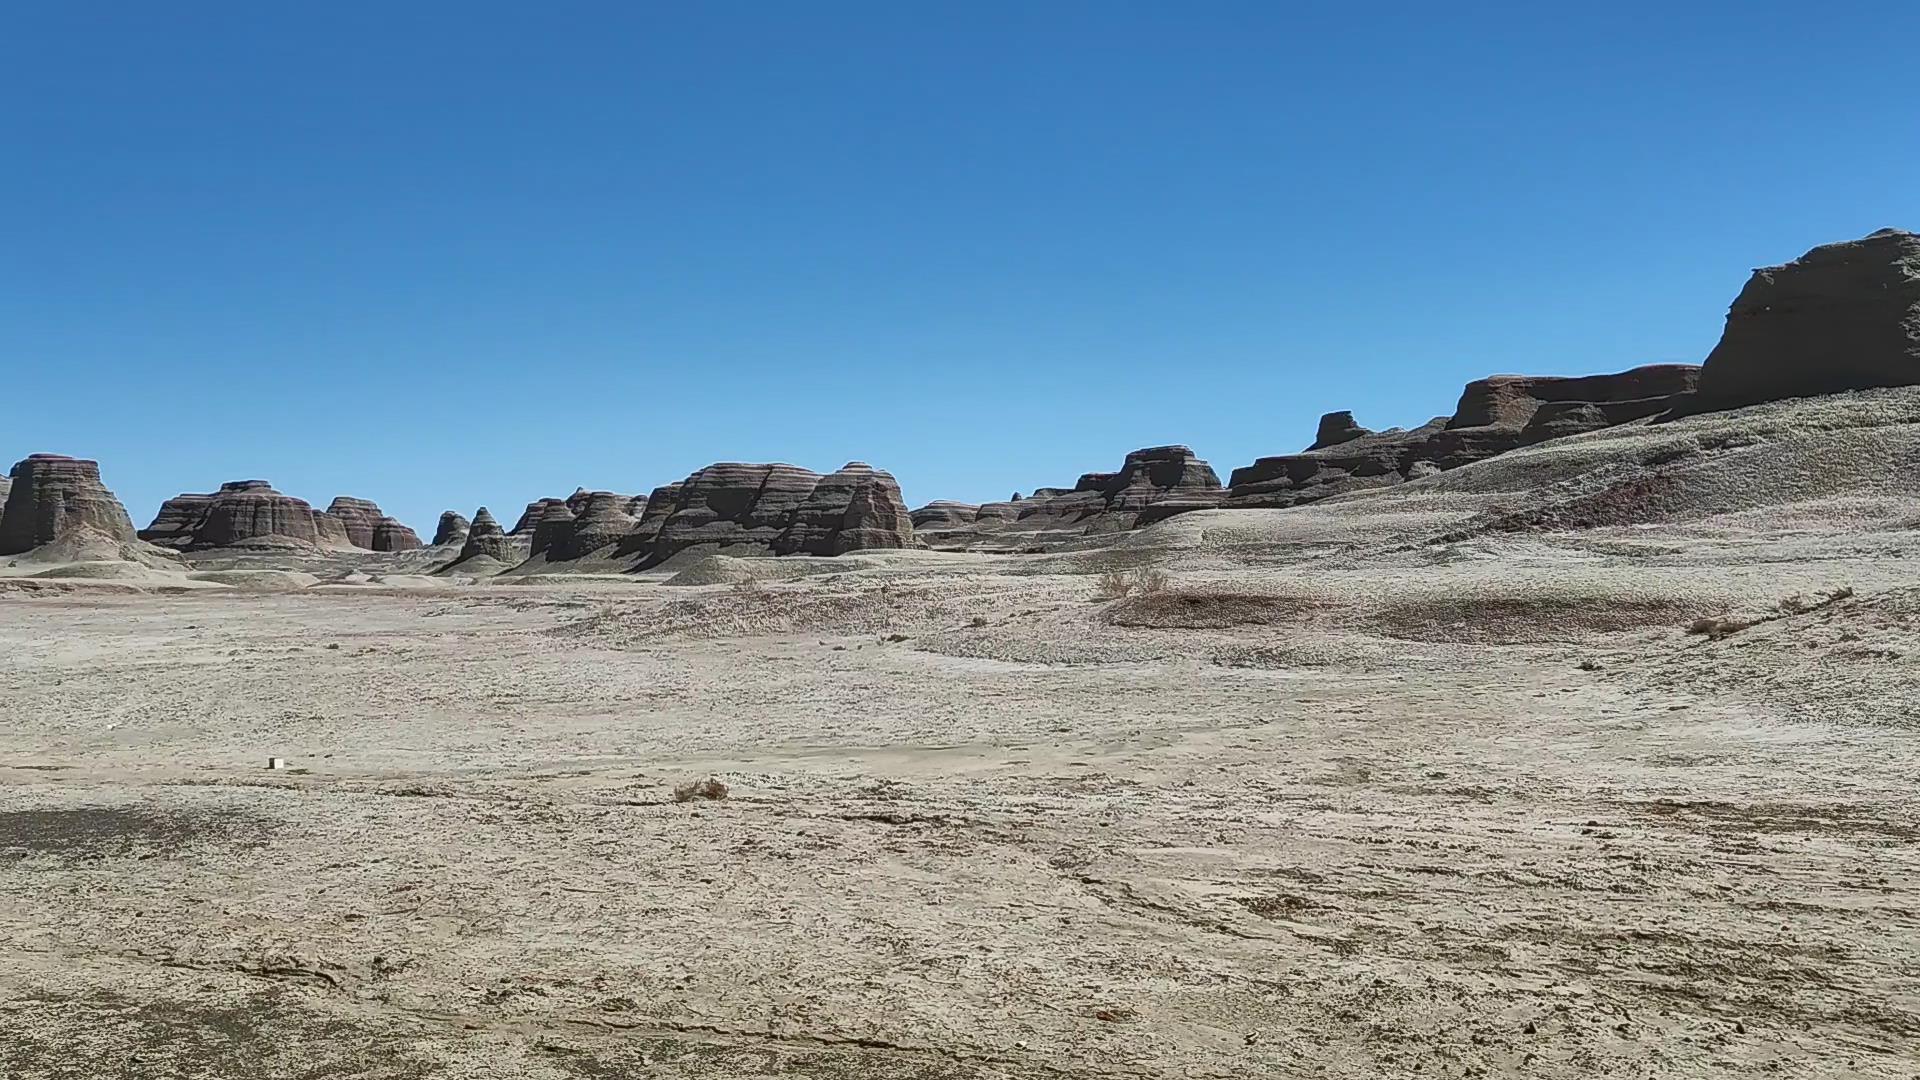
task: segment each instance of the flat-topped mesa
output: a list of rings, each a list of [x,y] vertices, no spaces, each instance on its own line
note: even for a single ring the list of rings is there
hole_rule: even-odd
[[[863,462],[849,462],[837,471],[819,480],[803,503],[794,512],[791,522],[773,545],[775,554],[805,554],[831,556],[858,550],[913,548],[922,546],[915,537],[913,524],[895,477]]]
[[[1374,433],[1370,430],[1357,424],[1351,411],[1343,410],[1323,414],[1318,423],[1315,440],[1306,450],[1311,451],[1341,444]]]
[[[476,512],[467,529],[455,566],[474,558],[486,558],[504,565],[517,561],[516,546],[486,507],[482,506]]]
[[[788,464],[755,464],[722,462],[698,470],[677,486],[671,507],[656,529],[646,566],[656,564],[683,550],[696,546],[745,547],[768,554],[792,522],[795,512],[804,504],[822,478],[818,473]],[[654,500],[650,499],[645,519],[656,515]]]
[[[123,506],[102,482],[96,461],[51,454],[33,454],[13,466],[3,509],[0,509],[0,555],[18,554],[58,539],[83,527],[119,541],[133,541],[137,534]]]
[[[384,515],[376,503],[369,500],[336,495],[324,512],[342,522],[345,528],[348,541],[352,546],[369,550],[374,550],[374,535],[377,523]]]
[[[440,516],[432,542],[435,547],[464,543],[472,525],[467,517],[453,510],[445,510]]]
[[[1862,239],[1817,246],[1789,264],[1757,269],[1729,308],[1722,337],[1706,360],[1700,383],[1700,406],[1718,408],[1864,388],[1920,384],[1920,234],[1885,228]]]
[[[314,511],[306,501],[274,491],[265,481],[240,481],[226,484],[215,494],[189,546],[197,549],[242,546],[320,546],[324,540]]]
[[[383,516],[375,521],[372,542],[372,550],[383,552],[394,552],[420,549],[424,546],[418,534],[412,529],[391,516]]]
[[[1696,365],[1646,365],[1618,373],[1577,377],[1500,375],[1467,383],[1451,416],[1437,417],[1418,428],[1367,433],[1301,453],[1262,458],[1233,472],[1224,505],[1230,508],[1282,508],[1354,490],[1395,484],[1418,475],[1459,467],[1526,445],[1664,413],[1692,399],[1702,370]]]
[[[606,491],[591,492],[577,502],[580,508],[565,539],[557,539],[547,551],[548,560],[566,560],[577,559],[618,544],[635,528],[639,521],[627,511],[633,505],[634,497]],[[536,548],[541,543],[536,531]]]

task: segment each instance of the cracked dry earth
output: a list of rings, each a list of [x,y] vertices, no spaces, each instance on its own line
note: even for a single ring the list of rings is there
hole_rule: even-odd
[[[1671,627],[1496,644],[1380,635],[1337,625],[1184,630],[1116,627],[1084,576],[956,577],[945,565],[903,609],[891,583],[802,581],[760,589],[536,586],[420,592],[8,596],[0,609],[0,1076],[45,1077],[1022,1078],[1026,1077],[1727,1076],[1910,1077],[1920,1070],[1920,827],[1914,728],[1798,714],[1792,702],[1729,691],[1725,673],[1787,663]],[[674,801],[674,786],[712,775],[730,786],[725,799]],[[826,612],[760,632],[745,611]],[[1837,608],[1803,616],[1831,631]]]

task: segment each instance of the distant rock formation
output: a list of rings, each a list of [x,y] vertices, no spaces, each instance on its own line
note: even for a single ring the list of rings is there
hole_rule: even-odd
[[[530,555],[536,556],[557,550],[564,553],[573,533],[576,517],[565,501],[553,500],[543,507],[542,515],[533,527]]]
[[[353,550],[359,547],[352,542],[346,521],[325,511],[317,510],[313,512],[317,542],[322,548],[342,550]]]
[[[440,516],[431,546],[440,546],[464,543],[472,525],[468,518],[454,510],[446,510]]]
[[[772,547],[776,554],[838,555],[857,550],[913,548],[918,546],[912,521],[894,476],[862,462],[849,462],[839,470],[819,480]]]
[[[345,496],[336,496],[324,512],[344,523],[348,541],[352,546],[370,550],[374,549],[374,533],[376,524],[383,515],[378,505],[369,500]]]
[[[419,549],[424,546],[420,538],[414,530],[390,516],[382,516],[375,521],[372,539],[372,549],[381,552],[393,552]]]
[[[240,546],[287,545],[320,546],[322,539],[313,508],[303,500],[277,492],[264,480],[226,482],[213,496],[189,546],[197,549]]]
[[[1722,408],[1776,399],[1874,387],[1920,384],[1920,234],[1885,228],[1862,239],[1816,247],[1789,264],[1757,269],[1729,309],[1722,338],[1706,359],[1700,382],[1700,406]]]
[[[912,511],[911,520],[916,529],[962,525],[970,525],[977,520],[981,509],[979,505],[945,500],[937,500]]]
[[[1225,494],[1215,471],[1188,447],[1175,445],[1140,449],[1128,454],[1119,471],[1084,473],[1071,488],[1037,488],[1029,497],[978,506],[967,519],[964,503],[931,503],[914,512],[915,519],[925,518],[918,534],[929,546],[939,548],[1019,551],[1056,545],[1087,536],[1124,531],[1176,513],[1217,506]]]
[[[822,477],[808,470],[787,464],[752,464],[725,462],[699,469],[676,487],[673,505],[660,523],[652,546],[650,562],[662,561],[681,550],[700,545],[756,548],[769,554]],[[656,513],[650,498],[647,514]]]
[[[513,527],[507,531],[509,535],[531,534],[550,507],[557,505],[565,506],[565,500],[550,498],[542,498],[529,503]]]
[[[516,545],[513,540],[502,528],[486,507],[481,506],[471,521],[454,567],[475,559],[486,559],[505,565],[519,561]]]
[[[636,497],[600,490],[573,501],[580,507],[573,519],[570,530],[563,539],[557,539],[548,553],[549,560],[577,559],[620,543],[639,523],[630,511]],[[536,548],[540,542],[536,533]]]
[[[1285,507],[1349,491],[1398,483],[1420,475],[1459,467],[1521,446],[1664,413],[1689,400],[1700,380],[1698,365],[1648,365],[1613,374],[1577,377],[1496,376],[1471,382],[1464,388],[1452,417],[1437,417],[1418,428],[1357,435],[1301,453],[1264,458],[1233,472],[1223,506],[1230,508]]]
[[[214,499],[214,494],[184,493],[164,501],[150,525],[137,533],[140,539],[156,545],[176,549],[184,549],[190,546]]]
[[[0,556],[22,553],[83,528],[122,542],[135,539],[135,529],[122,504],[102,483],[98,462],[53,454],[33,454],[13,466],[0,519]]]
[[[1340,444],[1371,434],[1371,430],[1357,424],[1351,411],[1342,411],[1325,413],[1319,421],[1314,442],[1307,448],[1311,451]]]

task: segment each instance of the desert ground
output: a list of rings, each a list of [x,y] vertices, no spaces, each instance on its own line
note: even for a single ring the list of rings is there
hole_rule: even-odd
[[[96,580],[15,567],[0,600],[0,1068],[7,1077],[884,1078],[1542,1076],[1914,1077],[1920,1067],[1920,523],[1911,471],[1920,395],[1886,392],[1814,411],[1790,406],[1560,441],[1396,488],[1287,510],[1198,512],[1084,547],[1025,557],[911,551],[773,560],[709,556],[659,573],[456,583],[400,571],[311,574],[227,567],[218,581]],[[1653,462],[1686,496],[1622,524],[1496,529],[1502,513],[1591,496],[1598,459]]]

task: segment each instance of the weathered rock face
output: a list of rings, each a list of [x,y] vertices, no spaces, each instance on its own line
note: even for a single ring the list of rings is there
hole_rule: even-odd
[[[439,546],[463,543],[470,531],[471,523],[468,518],[454,510],[446,510],[440,516],[432,542],[432,546]]]
[[[409,527],[390,516],[383,516],[375,522],[372,540],[372,550],[386,552],[414,550],[424,546],[416,532]]]
[[[121,541],[132,541],[136,532],[124,508],[102,482],[97,462],[52,454],[33,454],[13,466],[4,507],[0,512],[0,555],[22,553],[84,527]]]
[[[702,545],[755,547],[770,552],[822,477],[812,471],[785,464],[715,463],[697,471],[678,485],[673,505],[656,531],[649,562],[659,562],[686,548]],[[647,517],[656,513],[650,498]]]
[[[214,499],[214,494],[184,493],[164,501],[152,523],[138,533],[139,539],[161,546],[178,549],[190,546]]]
[[[1309,451],[1345,443],[1372,433],[1371,430],[1357,424],[1351,411],[1338,411],[1324,414],[1319,421],[1314,442],[1308,447]]]
[[[545,498],[528,503],[523,513],[509,532],[509,535],[531,534],[546,513],[548,509],[555,505],[565,505],[565,500]]]
[[[1399,483],[1410,478],[1465,465],[1525,445],[1663,413],[1690,399],[1698,384],[1701,368],[1691,365],[1651,365],[1613,374],[1577,377],[1496,376],[1467,384],[1451,417],[1437,417],[1418,428],[1357,435],[1301,453],[1264,458],[1234,472],[1224,505],[1230,508],[1284,507],[1350,491]]]
[[[518,561],[515,544],[486,507],[482,506],[476,512],[469,526],[455,566],[470,559],[485,558],[506,564]]]
[[[979,505],[938,499],[912,511],[911,519],[916,529],[931,526],[970,525],[977,520],[980,510]]]
[[[910,548],[919,546],[898,484],[892,475],[862,462],[852,462],[820,480],[794,513],[791,521],[772,547],[776,554],[838,555],[857,550]]]
[[[620,543],[639,523],[628,511],[635,497],[602,491],[589,493],[579,501],[580,509],[564,542],[556,542],[548,552],[548,559],[577,559]],[[536,532],[536,548],[540,542]]]
[[[378,505],[369,500],[337,495],[324,512],[341,521],[345,526],[348,541],[354,547],[373,550],[375,525],[383,515]]]
[[[1700,383],[1701,406],[1717,408],[1862,388],[1920,383],[1920,235],[1886,228],[1860,240],[1819,246],[1787,265],[1757,269],[1730,308],[1723,336],[1706,360]]]
[[[355,549],[359,546],[353,543],[345,521],[325,511],[313,511],[317,541],[323,548],[338,549]]]
[[[264,480],[226,482],[214,496],[204,518],[195,532],[192,548],[205,548],[287,543],[318,546],[323,540],[313,510],[306,501],[278,493]]]
[[[1181,511],[1217,506],[1225,493],[1212,467],[1185,446],[1161,446],[1130,452],[1119,471],[1084,473],[1072,488],[1039,488],[1025,498],[976,507],[971,522],[950,520],[954,511],[942,511],[943,521],[930,514],[921,536],[928,546],[945,549],[1022,550],[1046,547],[1093,535],[1124,531]]]
[[[570,542],[576,518],[564,501],[556,500],[545,508],[532,533],[532,543],[530,555],[542,555],[556,550],[564,551]]]

